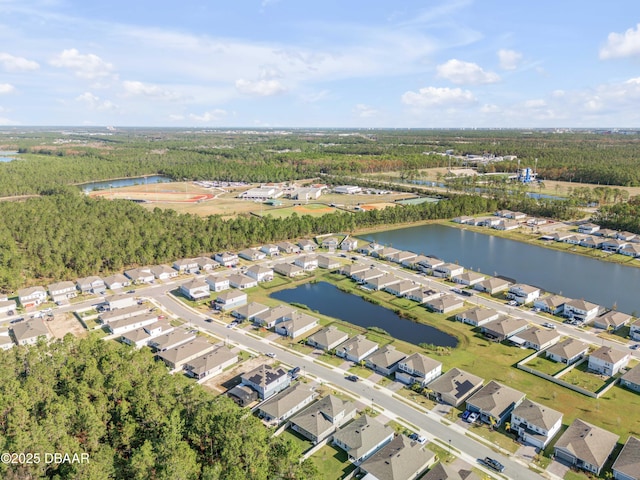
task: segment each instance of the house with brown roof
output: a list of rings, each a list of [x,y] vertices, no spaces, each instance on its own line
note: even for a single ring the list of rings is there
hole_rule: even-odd
[[[317,258],[319,268],[327,269],[331,270],[339,268],[341,264],[338,260],[332,257],[325,255],[318,255]]]
[[[153,274],[156,279],[161,280],[168,280],[177,277],[180,273],[167,265],[157,265],[151,267],[150,270]]]
[[[268,306],[261,304],[257,302],[251,302],[251,303],[241,306],[233,310],[231,314],[234,317],[241,320],[253,320],[256,316],[266,312],[270,309]]]
[[[258,286],[258,281],[251,277],[241,273],[232,274],[227,277],[229,281],[230,286],[237,289],[242,290]]]
[[[392,441],[394,437],[394,429],[387,425],[384,425],[375,418],[365,414],[337,431],[333,437],[333,444],[345,451],[348,455],[349,461],[357,465],[364,461],[385,445]]]
[[[561,428],[563,416],[562,413],[550,408],[532,401],[528,399],[524,399],[511,413],[511,431],[517,431],[520,440],[543,450]]]
[[[640,480],[640,440],[632,435],[630,435],[612,467],[613,475],[614,479],[619,480]]]
[[[477,283],[472,287],[476,290],[494,295],[498,293],[506,290],[510,287],[511,283],[504,279],[496,277],[491,277]]]
[[[286,337],[295,338],[303,335],[317,326],[319,322],[319,319],[311,315],[301,312],[296,311],[291,316],[291,317],[280,322],[275,325],[275,332]]]
[[[429,472],[422,477],[421,480],[480,480],[480,477],[476,473],[469,469],[462,468],[457,471],[453,466],[440,462],[429,470]]]
[[[393,345],[387,345],[374,352],[365,359],[365,365],[376,372],[386,376],[390,375],[395,372],[398,366],[398,363],[406,357],[404,353],[397,351]]]
[[[365,474],[362,480],[412,480],[418,478],[427,468],[435,463],[436,459],[435,454],[418,443],[410,439],[404,435],[397,435],[392,441],[379,450],[360,465],[360,470]]]
[[[540,290],[539,288],[524,284],[517,284],[510,286],[506,295],[508,299],[513,300],[520,305],[525,305],[534,302],[540,295]]]
[[[379,348],[378,344],[368,339],[363,335],[357,335],[339,345],[336,349],[336,355],[352,362],[359,362]]]
[[[554,447],[554,455],[558,458],[576,467],[599,475],[603,467],[616,446],[619,437],[613,433],[585,422],[576,418],[573,422],[557,441]]]
[[[10,332],[17,345],[36,345],[40,339],[47,341],[53,337],[52,336],[44,322],[41,318],[35,318],[30,320],[21,322],[14,324],[10,327]]]
[[[292,429],[305,437],[315,444],[319,443],[335,432],[338,428],[356,416],[356,406],[351,402],[339,398],[330,394],[317,402],[309,406],[294,416],[290,420]]]
[[[486,337],[498,342],[506,340],[514,336],[528,328],[528,322],[522,318],[510,317],[503,317],[489,322],[481,327],[481,331]]]
[[[317,394],[308,384],[298,382],[274,395],[260,404],[258,408],[259,416],[269,423],[278,425],[311,403],[316,398]]]
[[[613,376],[622,368],[627,365],[630,356],[627,352],[619,350],[606,346],[602,346],[589,355],[588,366],[589,370],[608,376]]]
[[[558,295],[553,294],[535,300],[533,305],[541,311],[555,315],[562,315],[564,311],[565,305],[569,300],[568,298]]]
[[[640,365],[636,365],[636,366],[627,371],[620,379],[621,386],[625,387],[638,393],[640,393]]]
[[[433,392],[433,396],[440,402],[446,403],[455,407],[459,406],[463,402],[482,387],[483,379],[479,377],[457,368],[451,369],[428,384],[428,388]]]
[[[609,310],[609,311],[599,316],[595,317],[593,324],[594,327],[603,329],[616,331],[626,325],[631,321],[632,317],[626,313],[613,310]]]
[[[246,276],[250,277],[258,282],[267,282],[273,280],[274,270],[270,268],[260,265],[253,265],[246,270]]]
[[[491,380],[490,382],[466,400],[466,406],[467,410],[478,413],[481,421],[491,425],[501,425],[509,416],[515,407],[521,404],[525,397],[525,394],[516,390]]]
[[[292,243],[287,241],[282,241],[284,242],[279,242],[276,244],[280,252],[287,254],[292,254],[301,252],[300,251],[300,247]]]
[[[425,303],[442,295],[439,291],[427,288],[419,288],[419,289],[409,292],[406,296],[407,299],[417,302],[421,304]]]
[[[368,268],[361,271],[355,272],[351,274],[351,278],[355,281],[360,284],[365,284],[370,281],[376,278],[381,277],[387,273],[377,268]]]
[[[410,385],[414,383],[418,383],[425,386],[432,381],[441,375],[442,371],[442,363],[417,352],[401,360],[398,364],[398,368],[395,372],[395,379],[403,383]]]
[[[468,271],[453,277],[452,276],[451,280],[456,283],[469,286],[473,286],[477,284],[486,279],[486,276],[477,272]]]
[[[151,271],[150,267],[139,267],[141,268],[136,268],[125,270],[124,274],[131,280],[133,284],[147,284],[155,282],[155,275]]]
[[[340,344],[344,342],[348,339],[348,334],[338,329],[336,326],[331,325],[323,329],[322,329],[307,337],[306,342],[307,345],[324,350],[331,350],[335,348]]]
[[[559,363],[563,363],[570,365],[584,357],[588,351],[589,347],[588,344],[572,338],[568,338],[556,344],[549,348],[545,353],[545,357]]]
[[[288,305],[281,304],[266,311],[255,315],[253,319],[255,324],[263,326],[266,328],[272,328],[279,323],[292,318],[297,309],[294,308]]]
[[[558,334],[556,330],[537,327],[532,327],[518,334],[518,337],[524,340],[524,346],[538,351],[543,350],[557,343],[560,339],[560,334]]]
[[[409,280],[401,280],[390,285],[385,286],[384,290],[398,297],[404,297],[411,293],[420,289],[421,285]]]
[[[600,307],[599,305],[580,299],[575,300],[571,300],[565,303],[563,315],[570,319],[587,323],[594,319],[598,314]]]
[[[455,319],[463,323],[475,326],[482,326],[490,322],[499,318],[500,314],[495,310],[491,308],[485,308],[477,306],[456,314]]]
[[[194,359],[211,351],[216,347],[203,338],[198,337],[190,341],[169,349],[160,352],[155,355],[160,360],[161,360],[172,370],[180,368],[185,364]]]
[[[305,273],[303,269],[296,265],[288,263],[279,263],[274,265],[273,269],[275,272],[287,277],[291,278],[302,275]]]
[[[357,262],[356,263],[343,265],[340,271],[340,273],[351,278],[353,278],[356,274],[364,272],[370,269],[369,265]]]
[[[382,290],[388,287],[400,282],[401,279],[390,273],[386,273],[379,277],[373,278],[365,283],[365,287],[370,289],[376,291]]]
[[[425,306],[430,310],[434,312],[445,314],[450,312],[464,307],[464,300],[455,295],[450,294],[446,294],[439,297],[430,300],[425,302]]]
[[[184,369],[187,375],[200,380],[214,376],[222,372],[225,368],[238,362],[238,354],[233,352],[225,346],[218,346],[212,350],[184,363]]]
[[[98,276],[90,276],[88,277],[79,278],[76,282],[76,286],[78,290],[82,293],[97,293],[105,289],[105,284],[102,278]]]

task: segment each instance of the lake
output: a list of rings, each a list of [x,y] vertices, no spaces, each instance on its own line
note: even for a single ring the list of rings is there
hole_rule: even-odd
[[[150,175],[152,176],[141,177],[123,178],[104,181],[93,182],[77,185],[86,193],[96,190],[103,190],[111,188],[125,187],[126,186],[151,184],[162,183],[168,183],[174,181],[170,178],[162,175]]]
[[[0,150],[0,162],[10,162],[14,160],[15,160],[18,153],[17,151],[4,151]]]
[[[575,299],[583,299],[610,308],[615,304],[619,310],[631,314],[640,312],[640,268],[626,266],[516,241],[443,225],[424,225],[365,235],[367,240],[422,254],[436,256],[446,261],[460,264],[468,269],[494,276],[500,275]]]
[[[371,327],[377,327],[383,329],[393,337],[416,345],[424,343],[440,346],[455,347],[458,339],[433,327],[408,320],[400,317],[392,311],[380,306],[365,301],[362,297],[344,292],[328,282],[306,283],[293,289],[282,290],[274,293],[270,297],[286,302],[303,304],[318,312],[364,328]]]

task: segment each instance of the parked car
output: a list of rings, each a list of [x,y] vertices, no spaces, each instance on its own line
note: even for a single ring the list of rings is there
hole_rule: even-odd
[[[14,324],[22,322],[25,319],[22,317],[18,318],[17,318],[10,321],[10,324]]]
[[[498,461],[490,457],[485,457],[482,461],[485,465],[494,470],[499,472],[503,472],[505,467]]]
[[[550,329],[555,329],[556,327],[553,323],[547,322],[546,322],[541,325],[543,326]]]
[[[470,423],[475,423],[479,418],[479,414],[476,412],[471,412],[467,418],[467,422]]]
[[[514,300],[510,300],[508,303],[509,306],[517,306],[517,302]]]
[[[465,410],[462,415],[462,419],[466,421],[471,413],[469,410]]]
[[[135,292],[135,290],[129,290],[125,293],[130,294],[134,294]]]
[[[359,379],[359,377],[355,375],[350,375],[346,377],[346,379],[353,382],[357,382]]]
[[[636,349],[640,348],[640,344],[633,344],[635,345],[630,345],[629,348],[633,350],[638,350]]]
[[[296,367],[295,367],[288,372],[291,376],[295,376],[300,370],[300,367],[298,366]]]
[[[213,319],[211,318],[206,318],[205,321],[209,323],[212,323],[213,321]]]
[[[275,358],[276,356],[276,354],[272,352],[268,352],[267,354],[266,352],[266,356],[270,357],[271,358]]]
[[[412,441],[413,440],[422,445],[426,443],[426,438],[416,433],[413,433],[409,435],[409,437]]]

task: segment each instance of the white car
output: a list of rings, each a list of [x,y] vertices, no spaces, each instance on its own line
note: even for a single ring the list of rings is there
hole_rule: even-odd
[[[514,300],[512,300],[508,302],[508,305],[511,306],[517,306],[517,302]]]
[[[276,354],[272,352],[268,352],[267,354],[266,352],[266,356],[270,357],[271,358],[275,358],[276,356]]]
[[[479,418],[479,414],[476,412],[472,412],[467,418],[467,422],[470,423],[475,423]]]

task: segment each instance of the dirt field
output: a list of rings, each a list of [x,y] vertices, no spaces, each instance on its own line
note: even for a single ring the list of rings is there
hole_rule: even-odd
[[[323,204],[311,204],[309,205],[301,205],[289,207],[270,209],[266,209],[259,211],[254,210],[253,213],[259,215],[271,215],[276,218],[283,218],[291,216],[294,213],[301,215],[321,216],[328,213],[332,213],[337,211],[337,209]]]
[[[253,369],[263,364],[271,364],[273,361],[266,362],[264,356],[258,356],[260,357],[250,358],[243,362],[237,364],[232,368],[202,383],[203,386],[212,390],[218,393],[223,393],[240,383],[240,375]]]
[[[70,313],[64,313],[62,314],[56,314],[51,321],[45,321],[45,324],[49,329],[55,338],[63,338],[68,332],[79,338],[86,336],[87,332],[82,325],[76,318],[75,316]]]
[[[215,198],[215,194],[208,189],[186,182],[181,182],[177,183],[163,183],[147,185],[139,185],[95,191],[90,193],[90,197],[101,197],[109,199],[118,199],[139,200],[156,204],[189,203],[198,203]]]

